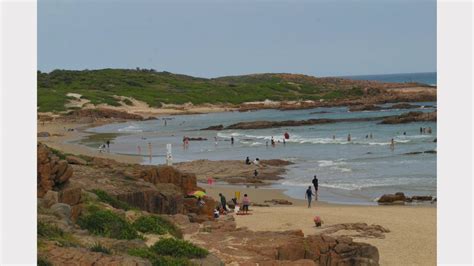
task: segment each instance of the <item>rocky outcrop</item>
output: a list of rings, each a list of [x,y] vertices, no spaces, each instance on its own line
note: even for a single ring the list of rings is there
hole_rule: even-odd
[[[383,124],[397,124],[415,122],[436,122],[437,118],[437,112],[435,111],[433,112],[410,112],[402,114],[398,116],[384,118],[380,123]]]
[[[404,205],[405,203],[429,201],[429,202],[433,203],[435,198],[434,197],[429,195],[427,196],[417,196],[417,195],[410,197],[405,196],[405,194],[401,192],[398,192],[394,194],[385,194],[380,197],[377,201],[379,204],[384,205]]]
[[[203,130],[215,130],[217,131],[225,129],[223,128],[225,127],[221,124],[222,125],[211,126],[206,128],[200,129]]]
[[[61,247],[49,245],[47,247],[43,247],[40,253],[41,257],[47,260],[53,265],[83,265],[87,266],[98,265],[113,265],[148,266],[152,265],[149,261],[141,258],[122,255],[109,255],[98,252],[92,252],[87,249],[83,248]]]
[[[217,220],[205,222],[201,225],[201,229],[189,236],[191,241],[209,250],[226,264],[251,265],[378,265],[379,255],[377,248],[368,244],[353,242],[351,238],[344,236],[314,235],[305,237],[301,230],[294,230],[278,232],[265,231],[251,231],[245,228],[237,228],[232,216],[223,216]],[[181,219],[176,223],[184,230],[192,224],[189,220]]]
[[[269,128],[288,127],[303,126],[312,125],[333,123],[344,122],[351,122],[374,121],[381,120],[390,116],[386,116],[384,117],[349,118],[337,119],[325,119],[323,118],[319,119],[297,120],[275,121],[261,121],[241,122],[227,126],[225,129],[262,129]]]
[[[38,143],[37,148],[37,193],[38,197],[43,197],[47,191],[51,190],[56,189],[60,186],[66,184],[73,174],[73,169],[66,160],[61,160],[59,157],[52,153],[50,149],[45,145],[41,143]]]
[[[156,184],[167,183],[173,184],[180,188],[185,195],[197,189],[196,182],[196,175],[191,173],[184,173],[170,166],[161,166],[159,167],[144,168],[139,174],[138,177],[146,181],[156,185]]]
[[[358,105],[349,107],[349,111],[353,112],[358,111],[370,111],[381,110],[382,108],[382,107],[374,105],[375,104],[369,104],[365,105]]]
[[[398,192],[394,194],[385,194],[380,197],[377,201],[380,204],[404,204],[406,199],[405,195],[401,192]]]

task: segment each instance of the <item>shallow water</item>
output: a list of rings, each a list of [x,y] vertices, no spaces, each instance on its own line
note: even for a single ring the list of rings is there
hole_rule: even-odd
[[[305,187],[310,184],[313,174],[319,177],[321,199],[332,202],[364,204],[369,204],[381,194],[402,191],[409,195],[436,195],[436,154],[425,154],[408,155],[404,153],[436,150],[436,122],[429,122],[394,125],[380,125],[380,121],[360,122],[348,122],[308,126],[247,130],[199,131],[209,126],[223,124],[224,126],[243,121],[270,120],[300,120],[314,118],[347,118],[384,116],[404,113],[409,110],[392,110],[357,112],[349,112],[346,107],[334,107],[289,111],[265,110],[250,112],[233,112],[192,115],[170,116],[165,127],[163,120],[155,120],[105,125],[88,131],[99,133],[123,133],[113,140],[110,152],[138,155],[137,144],[141,147],[144,164],[161,164],[165,162],[166,144],[171,143],[173,147],[173,161],[177,162],[201,159],[217,160],[254,158],[267,159],[283,159],[292,161],[285,176],[275,187],[287,189],[287,194],[297,198],[304,198]],[[188,149],[184,150],[182,144],[182,136],[207,138],[207,141],[191,141]],[[432,127],[432,134],[420,134],[419,127]],[[273,137],[278,141],[275,147],[265,145]],[[285,145],[282,141],[284,132],[291,134]],[[434,111],[433,107],[414,109],[419,111]],[[435,106],[437,103],[416,103],[421,106]],[[148,142],[152,147],[152,158],[148,157]],[[391,137],[395,142],[395,150],[390,149]],[[232,135],[235,140],[234,146],[229,142]],[[350,132],[352,139],[349,143],[346,138]],[[373,138],[366,138],[372,132]],[[214,137],[218,139],[216,144]]]

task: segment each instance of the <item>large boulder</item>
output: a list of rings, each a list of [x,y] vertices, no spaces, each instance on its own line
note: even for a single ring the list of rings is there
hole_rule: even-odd
[[[385,194],[380,197],[377,201],[380,204],[404,204],[407,198],[405,197],[404,193],[400,192],[398,192],[394,194]]]
[[[60,158],[51,152],[51,150],[45,145],[41,143],[38,143],[37,148],[37,193],[40,198],[44,196],[47,191],[55,189],[64,184],[71,178],[73,174],[73,170],[66,160],[60,160]]]

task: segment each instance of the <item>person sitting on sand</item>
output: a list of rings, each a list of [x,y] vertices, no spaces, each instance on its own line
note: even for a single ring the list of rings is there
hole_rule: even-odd
[[[222,208],[226,211],[228,211],[227,207],[226,200],[225,196],[221,193],[219,193],[220,200]]]
[[[251,164],[250,161],[249,157],[247,155],[245,162],[246,165],[250,165]]]
[[[256,158],[253,162],[254,164],[258,166],[259,164],[259,158]]]
[[[218,208],[214,209],[214,218],[217,218],[215,219],[219,218],[219,214],[220,214],[218,209],[216,209]]]
[[[306,191],[305,196],[305,197],[308,201],[308,208],[312,207],[311,206],[312,196],[314,195],[312,191],[311,186],[310,185]]]
[[[243,201],[242,199],[242,204],[243,208],[242,209],[245,214],[247,214],[249,210],[250,200],[251,199],[249,199],[247,194],[244,194]]]

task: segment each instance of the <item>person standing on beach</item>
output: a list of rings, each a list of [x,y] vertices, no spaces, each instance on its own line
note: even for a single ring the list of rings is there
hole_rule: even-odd
[[[247,214],[249,210],[250,200],[251,199],[249,199],[247,194],[244,194],[244,196],[242,202],[243,210],[245,214]]]
[[[246,165],[250,165],[250,160],[248,156],[247,155],[245,162]]]
[[[226,211],[228,211],[226,204],[226,200],[225,196],[221,193],[219,193],[220,200],[222,208]]]
[[[108,140],[106,141],[107,149],[111,148],[110,147],[110,140]]]
[[[314,175],[314,177],[312,181],[313,184],[315,189],[315,201],[319,200],[318,199],[318,180],[316,175]]]
[[[314,195],[312,191],[311,186],[310,185],[306,191],[305,196],[305,197],[308,201],[308,208],[312,207],[311,206],[312,196]]]

